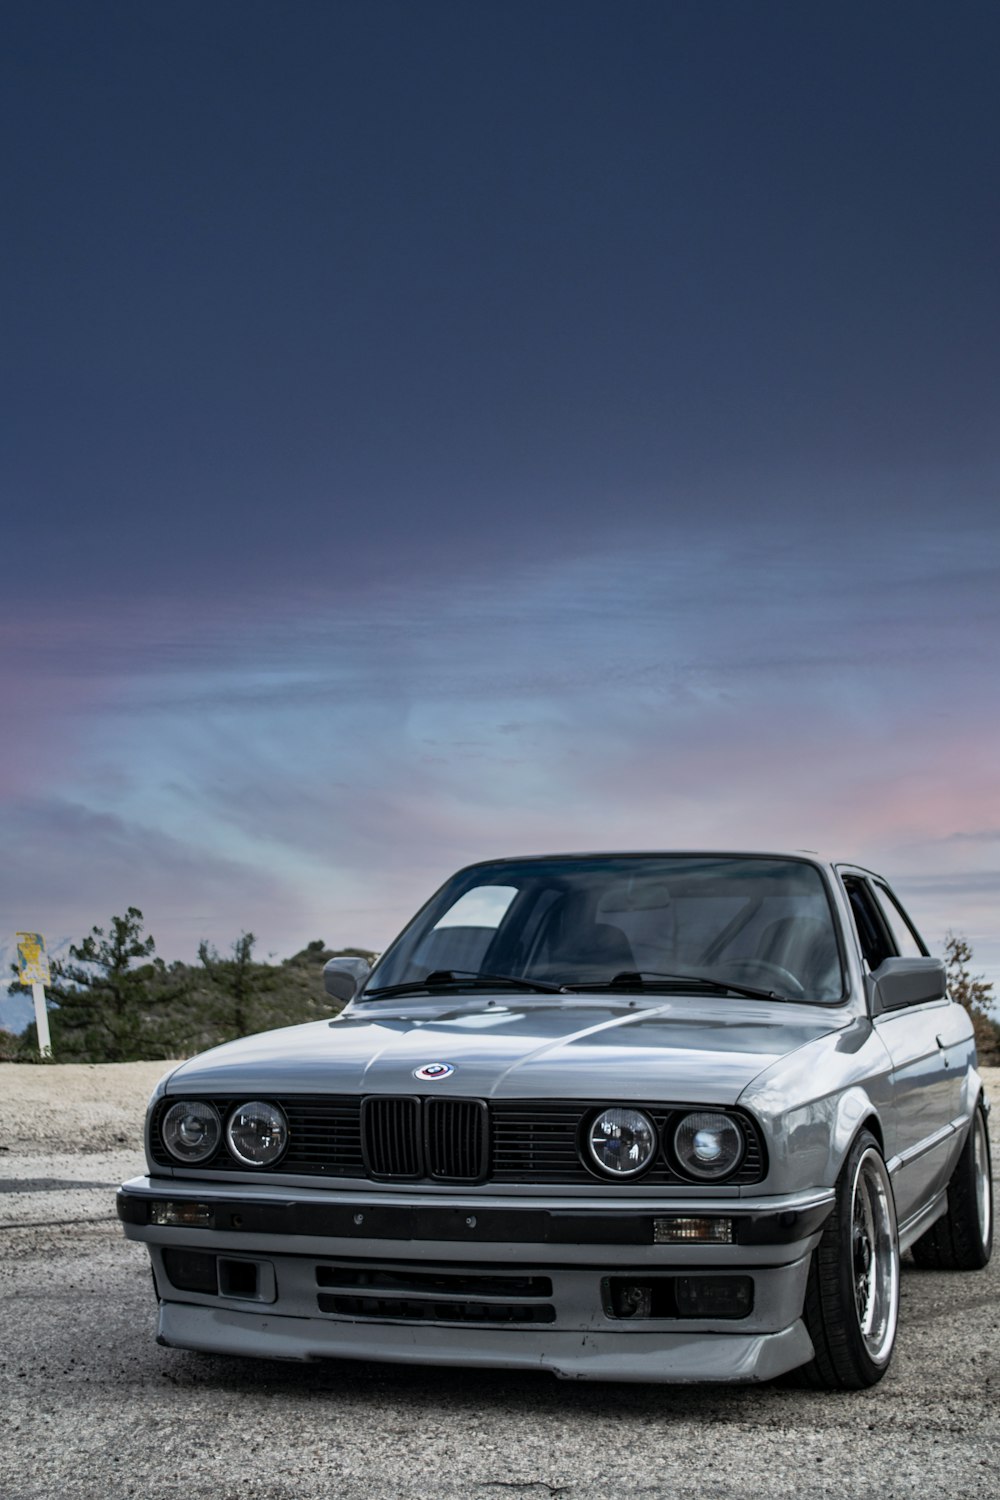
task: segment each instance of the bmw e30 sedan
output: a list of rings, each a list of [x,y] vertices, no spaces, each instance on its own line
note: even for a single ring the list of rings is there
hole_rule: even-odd
[[[641,1381],[764,1380],[798,1368],[807,1382],[832,1389],[871,1386],[887,1371],[896,1338],[901,1250],[925,1265],[974,1270],[988,1263],[992,1240],[991,1170],[984,1098],[968,1014],[946,994],[945,974],[885,881],[865,869],[797,854],[646,853],[507,858],[466,868],[441,887],[370,971],[360,959],[332,959],[325,985],[346,1007],[333,1019],[249,1037],[185,1062],[161,1081],[148,1107],[146,1175],[122,1185],[117,1202],[126,1235],[149,1245],[163,1344],[258,1357],[339,1358],[546,1369],[561,1377]]]

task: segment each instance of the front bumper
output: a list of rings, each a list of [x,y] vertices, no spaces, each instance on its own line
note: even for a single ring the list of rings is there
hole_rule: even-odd
[[[149,1246],[160,1303],[159,1338],[166,1344],[212,1352],[292,1359],[338,1358],[548,1370],[562,1378],[649,1381],[766,1380],[807,1361],[814,1351],[801,1319],[809,1259],[833,1203],[832,1192],[720,1202],[666,1200],[595,1207],[592,1200],[560,1200],[556,1207],[538,1208],[538,1200],[384,1195],[301,1188],[285,1194],[233,1184],[139,1178],[122,1186],[117,1202],[126,1235]],[[657,1225],[676,1218],[722,1215],[730,1222],[732,1243],[656,1243]],[[747,1307],[715,1316],[707,1303],[695,1317],[674,1289],[735,1282],[752,1286]],[[167,1205],[197,1206],[203,1222],[193,1227],[153,1222]],[[622,1313],[622,1288],[629,1308],[634,1283],[638,1311]]]

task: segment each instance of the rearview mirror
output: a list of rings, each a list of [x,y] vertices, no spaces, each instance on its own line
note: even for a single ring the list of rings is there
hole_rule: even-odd
[[[873,1013],[877,1013],[944,998],[947,989],[945,965],[942,960],[930,957],[891,957],[886,959],[870,977]]]
[[[325,990],[332,997],[345,1003],[353,999],[365,983],[371,972],[370,966],[366,960],[356,957],[333,957],[324,965],[323,976]]]

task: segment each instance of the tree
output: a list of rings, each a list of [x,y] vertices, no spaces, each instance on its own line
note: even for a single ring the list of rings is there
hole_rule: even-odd
[[[198,956],[215,992],[225,999],[224,1014],[216,1016],[215,1020],[224,1036],[230,1039],[246,1035],[254,1028],[255,1003],[261,991],[270,987],[268,966],[254,963],[252,953],[256,939],[252,932],[243,932],[231,947],[232,958],[222,958],[215,948],[205,941],[199,945]]]
[[[144,1042],[145,1023],[151,1000],[150,984],[156,967],[148,962],[155,952],[154,938],[143,933],[143,913],[131,905],[124,916],[112,916],[109,931],[95,925],[81,943],[69,946],[70,961],[53,965],[53,983],[48,994],[55,1007],[51,1017],[54,1055],[62,1060],[70,1056],[84,1061],[109,1062],[138,1060],[148,1055]]]
[[[24,1060],[25,1049],[21,1038],[4,1028],[0,1028],[0,1062],[11,1062]]]
[[[971,946],[963,936],[948,931],[945,940],[945,950],[949,992],[953,999],[964,1006],[972,1017],[978,1055],[981,1062],[1000,1061],[1000,1027],[991,1014],[994,986],[981,975],[972,975],[968,968],[973,956]]]

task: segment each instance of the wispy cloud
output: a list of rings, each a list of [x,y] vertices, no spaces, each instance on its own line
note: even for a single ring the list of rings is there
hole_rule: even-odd
[[[989,845],[1000,842],[1000,829],[984,829],[986,830],[966,832],[962,831],[954,832],[944,836],[939,842],[947,844],[978,844]]]
[[[989,898],[1000,897],[1000,870],[985,871],[965,871],[950,873],[909,874],[906,878],[908,888],[925,896],[933,896]]]
[[[846,542],[788,541],[771,549],[752,523],[721,537],[711,528],[631,533],[599,553],[473,569],[448,583],[417,576],[388,588],[354,578],[327,600],[282,596],[183,609],[161,597],[143,606],[27,622],[20,656],[8,660],[7,701],[18,701],[20,683],[33,709],[5,752],[6,832],[26,863],[20,899],[59,913],[56,924],[73,932],[124,903],[154,906],[165,952],[189,951],[200,935],[221,942],[248,926],[285,951],[314,936],[382,945],[450,867],[492,854],[607,846],[816,847],[876,864],[911,848],[902,868],[919,870],[928,844],[948,839],[956,850],[990,847],[994,820],[977,830],[980,811],[995,806],[996,707],[978,650],[951,651],[948,630],[962,630],[961,609],[995,610],[991,570],[968,568],[964,598],[935,605],[934,553],[916,548],[887,576],[883,546],[860,558]],[[925,887],[948,911],[958,889]]]
[[[0,904],[12,927],[80,937],[95,923],[103,925],[111,914],[133,904],[142,909],[165,957],[191,956],[202,937],[226,939],[263,918],[265,931],[294,930],[297,912],[293,892],[271,876],[265,865],[242,863],[197,840],[179,840],[161,827],[140,824],[66,801],[52,800],[11,803],[0,811],[0,835],[7,853],[0,875]]]

